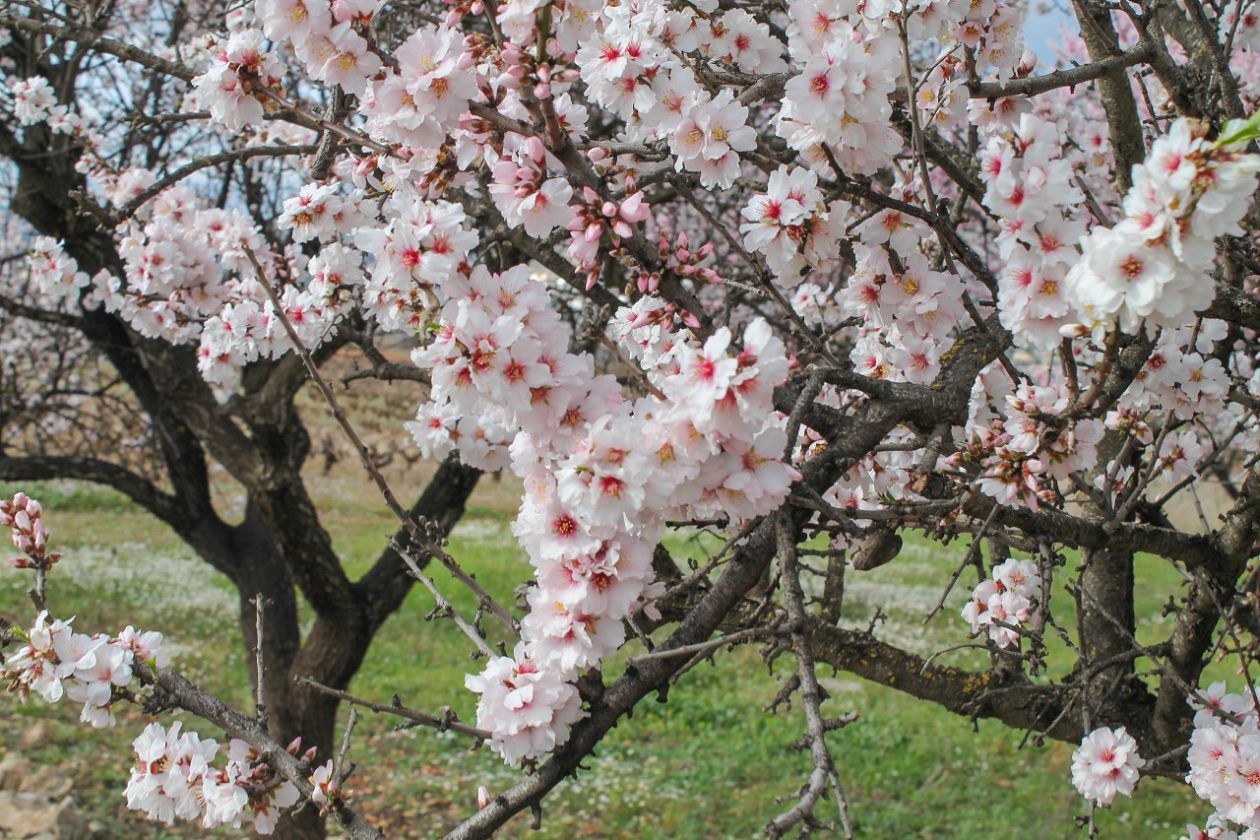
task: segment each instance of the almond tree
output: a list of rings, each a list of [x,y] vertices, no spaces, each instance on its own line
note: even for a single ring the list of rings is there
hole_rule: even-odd
[[[1079,744],[1071,777],[1094,811],[1151,774],[1183,776],[1214,810],[1209,836],[1260,828],[1260,706],[1251,682],[1257,530],[1256,211],[1260,28],[1249,2],[1074,2],[1080,36],[1064,36],[1056,70],[1024,47],[1022,3],[798,0],[785,3],[539,0],[427,2],[63,3],[6,5],[4,131],[16,258],[6,262],[6,347],[31,347],[56,330],[56,352],[13,364],[14,406],[0,462],[5,479],[80,478],[112,485],[164,520],[239,585],[247,641],[263,637],[253,718],[229,709],[180,677],[135,631],[89,637],[56,620],[40,507],[21,495],[5,509],[41,612],[5,671],[19,693],[83,701],[86,722],[109,722],[108,706],[139,691],[202,716],[235,739],[224,764],[205,739],[154,724],[139,738],[128,803],[154,817],[313,835],[331,812],[357,837],[379,834],[345,799],[331,732],[339,700],[480,738],[526,774],[456,826],[427,826],[452,838],[486,837],[560,784],[644,696],[661,697],[698,662],[748,642],[795,663],[776,703],[799,697],[812,770],[767,834],[851,829],[840,773],[827,744],[853,718],[827,706],[815,669],[836,667],[967,715]],[[476,726],[345,693],[347,683],[412,578],[422,581],[484,662],[466,683],[479,697]],[[310,377],[400,524],[371,573],[353,583],[341,569],[298,471],[311,449],[293,399]],[[951,546],[937,614],[955,589],[972,592],[955,623],[961,644],[926,658],[880,637],[879,619],[844,603],[845,578],[896,561],[908,532]],[[399,503],[325,379],[329,359],[354,344],[380,377],[426,381],[429,395],[406,427],[440,470],[411,510]],[[520,604],[497,604],[441,545],[480,471],[506,470],[524,487],[513,530],[535,571]],[[1160,556],[1185,575],[1169,637],[1139,641],[1134,554]],[[221,463],[250,501],[241,526],[224,525],[210,502],[207,460]],[[113,401],[147,431],[104,459],[99,404]],[[723,541],[702,565],[674,558],[661,540],[679,528],[708,529]],[[478,596],[478,616],[460,616],[423,568],[435,559]],[[1238,685],[1200,685],[1215,656],[1237,660]],[[416,341],[410,365],[389,362],[379,350],[386,333]],[[307,640],[296,635],[297,592],[319,616]],[[1196,501],[1199,520],[1183,528],[1168,510],[1181,497]],[[1210,480],[1229,500],[1211,517],[1199,496]],[[985,668],[951,655],[967,646],[985,651]],[[638,646],[623,669],[604,666],[624,645]],[[1066,672],[1047,664],[1052,647],[1075,660]],[[496,647],[484,621],[512,640]]]

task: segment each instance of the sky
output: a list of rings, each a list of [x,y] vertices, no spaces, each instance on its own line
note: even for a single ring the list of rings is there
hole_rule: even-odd
[[[1036,53],[1041,61],[1038,71],[1045,72],[1054,64],[1056,57],[1050,44],[1057,36],[1061,27],[1066,25],[1071,31],[1076,31],[1076,20],[1068,10],[1057,3],[1052,5],[1034,2],[1025,25],[1025,38],[1027,43]]]

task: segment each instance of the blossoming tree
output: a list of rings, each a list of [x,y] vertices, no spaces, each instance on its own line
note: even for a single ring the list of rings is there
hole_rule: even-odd
[[[1079,35],[1062,35],[1057,70],[1022,45],[1026,5],[995,0],[812,0],[742,4],[727,0],[453,0],[258,0],[248,3],[43,1],[0,9],[1,141],[12,217],[2,296],[7,394],[0,478],[79,478],[112,485],[164,520],[239,587],[244,635],[257,649],[255,711],[234,711],[181,677],[155,630],[88,635],[57,614],[55,563],[39,503],[20,494],[0,508],[33,582],[34,616],[14,619],[3,675],[22,698],[82,703],[85,725],[111,725],[116,702],[183,707],[230,737],[229,748],[156,720],[138,738],[127,803],[153,817],[316,837],[331,813],[357,838],[381,835],[345,798],[331,731],[343,690],[410,580],[422,581],[483,660],[466,684],[479,698],[476,722],[459,723],[388,704],[374,706],[486,741],[523,775],[447,831],[450,838],[486,837],[560,784],[641,699],[666,692],[697,661],[750,642],[795,663],[779,699],[799,697],[813,770],[767,833],[850,828],[839,768],[827,744],[850,719],[827,705],[815,669],[839,668],[961,713],[1079,744],[1070,777],[1094,808],[1131,793],[1143,774],[1182,776],[1205,801],[1203,837],[1260,836],[1260,710],[1251,676],[1260,614],[1251,559],[1260,547],[1258,223],[1260,24],[1249,0],[1074,1]],[[298,473],[311,447],[292,401],[310,376],[400,522],[375,568],[355,582],[342,569]],[[955,631],[988,656],[981,670],[900,649],[844,600],[845,578],[892,562],[911,531],[954,559],[938,586],[971,589]],[[408,510],[396,499],[325,380],[328,360],[356,344],[379,376],[427,382],[429,396],[405,426],[426,455],[442,461],[432,487]],[[535,571],[518,604],[497,604],[442,546],[480,472],[511,471],[524,489],[513,530]],[[1134,554],[1153,554],[1185,575],[1168,638],[1139,641]],[[441,562],[513,643],[495,647],[478,619],[457,614],[424,568]],[[210,500],[211,459],[247,491],[245,521],[228,526]],[[698,526],[724,538],[700,566],[672,557],[662,538]],[[1211,481],[1227,500],[1186,520],[1170,510]],[[386,360],[378,341],[393,333],[415,342],[410,366]],[[1234,660],[1237,684],[1203,684],[1213,657]],[[297,592],[318,616],[306,640],[296,630]],[[1066,671],[1047,664],[1052,646],[1071,655]]]

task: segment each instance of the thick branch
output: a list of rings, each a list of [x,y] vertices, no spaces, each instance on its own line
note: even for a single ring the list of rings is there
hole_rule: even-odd
[[[986,82],[976,81],[969,83],[969,90],[973,98],[993,99],[1016,95],[1033,96],[1055,89],[1089,83],[1119,70],[1145,62],[1150,58],[1152,51],[1149,45],[1142,44],[1118,55],[1114,55],[1083,65],[1039,75],[999,82]]]
[[[0,479],[11,481],[39,481],[59,479],[83,480],[105,485],[117,490],[160,519],[169,523],[176,519],[180,513],[176,498],[160,490],[145,478],[119,465],[92,457],[36,455],[18,457],[0,456]]]

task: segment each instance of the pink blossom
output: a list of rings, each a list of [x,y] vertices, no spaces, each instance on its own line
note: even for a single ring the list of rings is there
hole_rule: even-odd
[[[1073,755],[1072,768],[1072,780],[1074,785],[1083,796],[1103,806],[1110,805],[1117,794],[1130,796],[1139,778],[1139,772],[1146,762],[1138,753],[1137,744],[1123,727],[1114,729],[1100,728],[1088,734]]]

